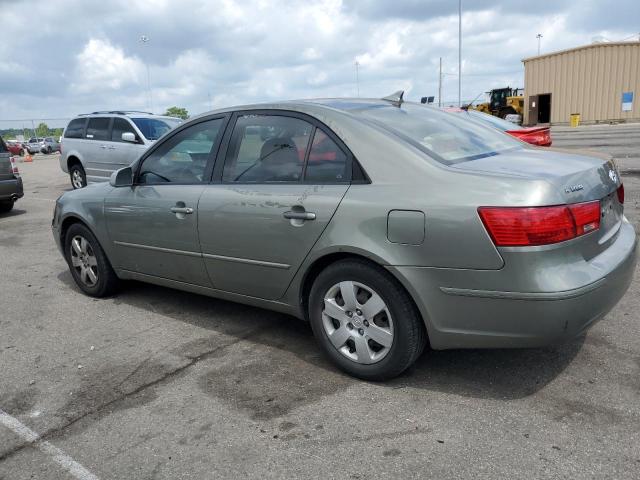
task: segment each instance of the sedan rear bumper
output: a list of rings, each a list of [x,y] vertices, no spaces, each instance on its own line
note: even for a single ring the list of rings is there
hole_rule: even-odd
[[[637,240],[633,226],[624,221],[614,243],[597,257],[586,262],[594,275],[583,285],[566,290],[510,291],[508,274],[504,280],[505,288],[487,290],[471,288],[459,288],[455,284],[467,286],[471,274],[475,285],[481,284],[483,275],[487,275],[487,284],[495,285],[497,272],[490,272],[412,267],[388,267],[402,282],[412,294],[425,319],[432,349],[468,348],[501,348],[538,347],[562,342],[579,335],[609,312],[623,296],[631,283],[637,260]],[[555,271],[548,271],[549,285],[554,285]]]
[[[22,179],[19,177],[6,180],[0,180],[0,200],[7,200],[11,199],[16,200],[23,197],[23,186]]]

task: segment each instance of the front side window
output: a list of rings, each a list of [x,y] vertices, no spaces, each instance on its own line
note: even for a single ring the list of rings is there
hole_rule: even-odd
[[[111,137],[111,141],[123,142],[122,137],[122,133],[133,133],[137,141],[139,138],[130,122],[127,120],[122,118],[116,117],[113,122]]]
[[[106,117],[97,117],[95,118],[90,118],[87,126],[86,135],[86,139],[101,140],[109,140],[109,128],[110,118]]]
[[[224,119],[214,119],[191,126],[171,137],[148,156],[142,163],[138,177],[138,184],[154,184],[171,183],[192,184],[203,183],[207,164],[210,157],[217,143],[221,128]]]
[[[384,129],[398,136],[423,151],[436,160],[446,165],[450,165],[479,158],[498,154],[505,151],[519,148],[523,148],[521,142],[491,127],[468,121],[459,115],[441,111],[435,108],[405,103],[399,108],[391,105],[380,108],[362,109],[360,113],[364,119],[370,120]]]
[[[152,118],[131,118],[146,139],[151,140],[156,140],[167,132],[181,123],[179,120],[163,120]]]
[[[242,115],[237,119],[228,149],[223,172],[223,182],[299,182],[302,178],[305,155],[313,127],[309,123],[299,119],[285,116],[271,115]]]

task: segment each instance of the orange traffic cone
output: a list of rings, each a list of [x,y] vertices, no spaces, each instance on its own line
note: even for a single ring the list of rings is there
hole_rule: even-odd
[[[24,158],[24,162],[32,162],[33,160],[33,159],[32,155],[28,152],[27,151]]]

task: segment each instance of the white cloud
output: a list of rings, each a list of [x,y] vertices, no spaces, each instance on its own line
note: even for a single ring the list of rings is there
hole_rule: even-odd
[[[141,85],[145,67],[142,61],[134,57],[127,57],[122,49],[114,46],[108,40],[96,39],[90,39],[76,58],[74,81],[71,85],[71,92],[84,93],[104,93],[109,90],[118,90],[131,85]]]

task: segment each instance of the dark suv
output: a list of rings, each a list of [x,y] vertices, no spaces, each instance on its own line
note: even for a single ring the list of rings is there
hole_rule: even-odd
[[[0,137],[0,213],[9,212],[13,207],[15,201],[23,196],[23,189],[22,180],[19,175],[17,166],[15,165],[14,160],[3,140]]]

